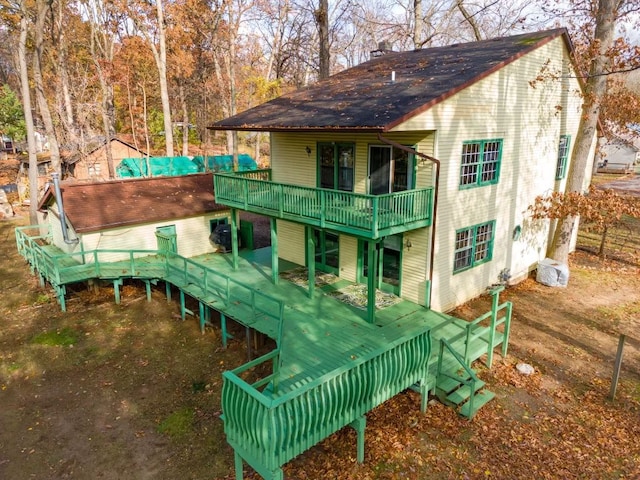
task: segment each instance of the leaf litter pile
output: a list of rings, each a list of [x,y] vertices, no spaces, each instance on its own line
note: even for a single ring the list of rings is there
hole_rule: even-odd
[[[49,289],[39,289],[27,266],[17,256],[11,228],[2,228],[2,252],[8,260],[5,275],[0,281],[5,293],[1,310],[6,324],[0,332],[0,391],[6,408],[0,416],[0,478],[19,478],[9,472],[24,472],[25,478],[157,478],[234,479],[233,452],[225,442],[220,411],[221,372],[247,362],[244,331],[237,328],[227,350],[220,348],[220,333],[216,323],[202,336],[194,320],[180,321],[176,304],[167,304],[161,288],[147,305],[143,285],[126,285],[121,306],[114,305],[112,288],[74,292],[68,302],[69,312],[61,313]],[[356,463],[356,433],[347,426],[284,466],[285,478],[292,480],[445,479],[640,479],[640,363],[637,343],[628,345],[616,401],[608,400],[616,320],[637,315],[640,279],[637,267],[598,260],[580,251],[575,257],[568,290],[551,290],[528,281],[504,293],[515,304],[510,353],[505,359],[496,357],[491,371],[476,363],[474,367],[496,397],[470,421],[432,399],[425,414],[420,414],[418,393],[405,391],[367,414],[365,463]],[[487,311],[488,297],[478,306],[471,303],[455,312],[464,318],[474,318]],[[600,336],[571,344],[581,329],[597,330]],[[535,373],[526,377],[515,369],[518,362],[533,364]],[[258,475],[245,465],[244,479],[259,479]],[[547,335],[532,343],[532,332]],[[597,286],[588,292],[582,290],[591,283]],[[325,284],[336,282],[327,276]]]

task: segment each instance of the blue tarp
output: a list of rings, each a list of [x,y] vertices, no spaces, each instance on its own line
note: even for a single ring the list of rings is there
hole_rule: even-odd
[[[121,178],[133,178],[155,176],[174,176],[201,173],[207,171],[218,172],[233,171],[233,155],[217,155],[216,156],[174,157],[125,158],[116,168],[117,176]],[[238,154],[238,171],[257,170],[257,164],[249,154]]]

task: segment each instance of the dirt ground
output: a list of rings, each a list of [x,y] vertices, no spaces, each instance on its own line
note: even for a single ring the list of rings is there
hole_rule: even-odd
[[[222,349],[217,323],[202,335],[193,317],[181,322],[177,304],[166,300],[163,284],[153,290],[151,302],[147,302],[142,284],[125,284],[122,305],[114,305],[112,288],[107,284],[99,288],[76,287],[68,296],[68,312],[61,313],[50,288],[40,286],[16,251],[13,227],[26,223],[25,217],[0,222],[0,319],[0,479],[233,479],[233,453],[225,442],[220,412],[221,372],[244,363],[247,359],[243,333],[239,328],[228,349]],[[627,343],[621,379],[615,402],[607,399],[618,338],[615,327],[626,320],[640,318],[640,248],[631,261],[603,260],[580,250],[571,259],[571,276],[568,288],[547,288],[530,279],[505,291],[501,299],[513,301],[514,311],[509,355],[495,359],[491,371],[477,364],[480,375],[497,395],[472,421],[466,421],[449,408],[431,400],[426,416],[419,413],[419,396],[409,390],[367,414],[365,463],[355,463],[355,433],[346,427],[285,466],[285,479],[334,479],[589,479],[640,478],[640,346],[635,339]],[[456,315],[472,319],[488,310],[491,298],[484,296],[457,309]],[[524,361],[536,369],[532,376],[519,375],[514,365]],[[260,478],[247,468],[244,478]]]

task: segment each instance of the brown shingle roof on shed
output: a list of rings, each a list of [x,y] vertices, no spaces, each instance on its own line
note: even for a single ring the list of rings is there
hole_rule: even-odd
[[[170,177],[160,177],[120,180],[86,184],[72,184],[62,182],[60,186],[63,200],[63,205],[67,219],[78,234],[125,226],[157,222],[188,217],[226,209],[228,207],[216,203],[213,191],[213,177],[210,173]],[[40,210],[55,201],[53,188],[49,188],[40,203]]]
[[[219,130],[247,130],[251,131],[308,130],[326,131],[339,130],[387,131],[403,121],[431,107],[533,50],[562,35],[570,51],[571,45],[566,29],[562,28],[482,41],[404,52],[394,52],[386,54],[332,76],[309,87],[287,94],[234,116],[215,123],[208,128]],[[395,81],[391,80],[395,71]]]

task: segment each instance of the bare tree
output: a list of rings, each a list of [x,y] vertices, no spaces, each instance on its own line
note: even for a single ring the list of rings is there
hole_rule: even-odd
[[[38,174],[34,123],[31,108],[31,97],[27,61],[28,18],[29,14],[26,0],[21,0],[19,4],[19,22],[20,30],[18,48],[17,52],[20,76],[22,102],[24,111],[27,139],[29,166],[28,176],[29,180],[30,222],[33,226],[38,223],[37,216],[38,194]]]
[[[33,78],[35,86],[35,90],[36,100],[43,123],[49,146],[52,169],[56,172],[60,173],[61,169],[59,147],[53,121],[44,88],[43,73],[43,67],[42,63],[44,55],[45,44],[44,40],[45,22],[51,11],[51,5],[49,1],[45,0],[36,0],[36,19],[34,27],[35,35],[35,50],[32,61],[33,65]]]

